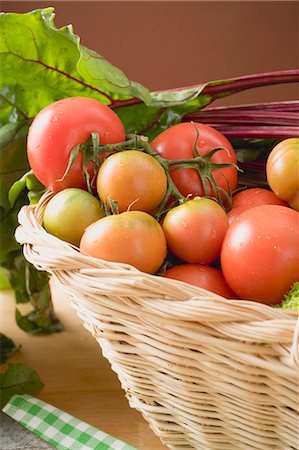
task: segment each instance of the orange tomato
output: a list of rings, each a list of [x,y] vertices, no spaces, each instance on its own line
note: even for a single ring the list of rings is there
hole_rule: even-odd
[[[295,210],[299,211],[299,138],[289,138],[280,142],[273,148],[268,157],[266,164],[266,169],[267,181],[270,187],[277,196],[287,202]]]
[[[129,150],[110,155],[103,163],[100,168],[97,177],[97,191],[100,198],[103,202],[108,202],[109,198],[117,202],[120,213],[129,209],[150,212],[159,206],[165,196],[167,188],[167,178],[164,170],[157,160],[152,156],[137,150]]]
[[[85,231],[80,242],[80,251],[88,255],[108,261],[130,264],[141,271],[153,274],[159,269],[166,257],[166,239],[162,227],[152,216],[145,212],[139,211],[127,211],[119,214],[107,216],[90,225]]]

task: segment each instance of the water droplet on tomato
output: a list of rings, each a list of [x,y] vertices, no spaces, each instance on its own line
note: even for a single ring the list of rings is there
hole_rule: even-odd
[[[52,120],[54,122],[58,122],[59,119],[58,116],[55,115]]]

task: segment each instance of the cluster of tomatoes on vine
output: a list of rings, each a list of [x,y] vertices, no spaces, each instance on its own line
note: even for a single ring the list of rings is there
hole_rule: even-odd
[[[34,119],[28,133],[28,159],[34,174],[45,187],[55,193],[45,208],[43,225],[48,232],[76,246],[84,254],[108,261],[129,264],[139,270],[152,274],[157,274],[194,284],[228,298],[241,298],[273,304],[279,302],[292,283],[299,280],[298,231],[298,215],[293,197],[279,196],[270,189],[248,189],[234,194],[238,185],[238,171],[236,155],[232,146],[226,137],[214,128],[200,123],[185,122],[169,127],[150,142],[147,137],[136,135],[127,138],[123,124],[115,112],[97,100],[84,97],[73,97],[60,100],[44,108]]]

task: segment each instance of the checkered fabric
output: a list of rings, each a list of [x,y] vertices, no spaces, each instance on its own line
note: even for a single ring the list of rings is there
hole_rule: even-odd
[[[11,417],[25,427],[33,432],[54,447],[61,450],[136,450],[135,448],[75,418],[69,414],[58,409],[36,398],[29,395],[14,395],[2,411]]]

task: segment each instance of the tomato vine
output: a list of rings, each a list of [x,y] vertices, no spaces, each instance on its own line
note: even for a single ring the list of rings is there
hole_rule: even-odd
[[[198,153],[196,146],[197,141],[199,137],[199,133],[196,128],[196,139],[193,146],[193,151],[194,157],[190,159],[177,159],[169,160],[164,158],[156,152],[151,146],[148,137],[136,134],[129,135],[127,140],[119,143],[101,145],[98,133],[91,133],[87,142],[78,144],[72,149],[66,170],[60,181],[64,179],[77,157],[80,151],[82,155],[82,166],[88,189],[91,193],[101,162],[100,155],[131,150],[137,150],[145,152],[155,158],[164,169],[167,179],[167,190],[163,200],[154,215],[158,220],[168,209],[167,204],[172,196],[175,204],[180,204],[190,199],[191,195],[185,196],[182,194],[171,177],[171,172],[181,169],[191,168],[195,169],[199,175],[203,185],[204,193],[204,197],[210,197],[208,187],[208,182],[214,190],[217,202],[227,210],[231,208],[232,191],[231,193],[228,181],[226,190],[217,185],[213,175],[213,170],[217,169],[221,169],[233,166],[240,170],[236,164],[232,163],[215,163],[211,161],[214,154],[221,150],[227,150],[223,147],[216,147],[210,150],[206,155],[202,156]],[[117,213],[117,206],[112,198],[105,207],[107,211],[113,214]],[[94,164],[94,176],[91,178],[86,166],[91,160]],[[221,194],[225,195],[223,200]]]

